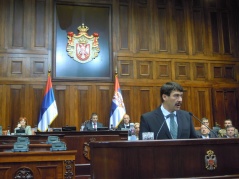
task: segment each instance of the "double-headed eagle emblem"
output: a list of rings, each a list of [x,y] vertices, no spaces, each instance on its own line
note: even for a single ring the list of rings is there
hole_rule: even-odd
[[[68,40],[66,50],[69,56],[73,58],[76,61],[81,63],[85,63],[89,62],[97,57],[100,51],[99,45],[98,41],[99,35],[98,33],[93,33],[93,35],[88,35],[87,30],[88,32],[89,28],[83,24],[77,28],[79,32],[77,35],[72,32],[68,32],[67,35]]]

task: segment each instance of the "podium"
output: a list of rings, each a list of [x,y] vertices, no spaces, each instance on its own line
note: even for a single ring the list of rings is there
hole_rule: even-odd
[[[90,143],[91,157],[91,178],[102,178],[106,179],[111,178],[117,179],[124,178],[170,178],[223,178],[239,178],[239,139],[226,139],[221,138],[219,139],[203,139],[163,140],[141,141],[129,141],[95,142]]]

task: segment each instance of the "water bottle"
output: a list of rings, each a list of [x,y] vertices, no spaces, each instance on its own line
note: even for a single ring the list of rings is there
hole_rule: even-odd
[[[130,123],[130,129],[128,131],[128,141],[133,141],[137,140],[136,133],[135,135],[134,123]]]
[[[113,126],[113,125],[112,123],[110,129],[111,131],[115,130]]]
[[[11,135],[10,130],[10,126],[8,126],[7,135]]]
[[[52,127],[51,129],[50,125],[48,125],[48,132],[52,132]]]
[[[80,131],[84,131],[85,125],[85,123],[82,123]]]

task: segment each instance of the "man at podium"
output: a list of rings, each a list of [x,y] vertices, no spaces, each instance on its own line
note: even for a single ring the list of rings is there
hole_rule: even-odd
[[[175,82],[168,82],[162,86],[160,90],[160,95],[162,103],[158,108],[150,112],[141,115],[140,124],[140,128],[139,139],[142,140],[142,133],[153,132],[155,140],[160,139],[179,139],[198,138],[192,122],[191,116],[188,111],[180,110],[182,103],[183,94],[183,90],[182,86]]]

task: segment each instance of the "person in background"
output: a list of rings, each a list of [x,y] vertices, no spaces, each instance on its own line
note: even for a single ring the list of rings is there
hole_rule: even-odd
[[[229,126],[227,126],[226,129],[226,134],[221,137],[225,138],[236,138],[237,136],[235,133],[235,127],[231,125]]]
[[[198,133],[198,138],[204,138],[202,139],[213,138],[217,138],[217,137],[214,133],[210,131],[206,125],[204,124],[205,125],[201,125],[200,129],[200,133]]]
[[[28,135],[32,135],[32,131],[31,126],[27,125],[27,121],[26,117],[20,117],[19,120],[17,127],[14,129],[14,134],[18,133],[17,132],[17,130],[25,130],[25,134]]]
[[[209,120],[207,118],[203,117],[201,120],[203,124],[208,126],[209,128]]]
[[[139,139],[142,140],[142,134],[145,132],[154,132],[154,140],[161,139],[179,139],[198,138],[189,112],[180,109],[182,102],[183,94],[183,90],[182,86],[175,82],[168,82],[162,86],[160,90],[160,95],[162,103],[158,108],[150,112],[141,115],[140,124],[140,128]]]
[[[140,127],[140,123],[137,122],[134,124],[135,132],[137,139],[139,139],[139,135]]]
[[[98,114],[96,113],[92,113],[90,121],[85,124],[84,131],[94,131],[98,129],[96,128],[103,127],[103,124],[99,122],[98,121]]]
[[[117,130],[128,129],[130,128],[130,116],[128,114],[124,114],[123,119],[123,123],[121,123],[118,125]]]
[[[226,119],[224,122],[224,129],[220,129],[218,132],[219,137],[223,137],[226,136],[226,128],[229,126],[233,126],[232,121],[231,119]],[[238,131],[235,127],[235,135],[238,136]]]

